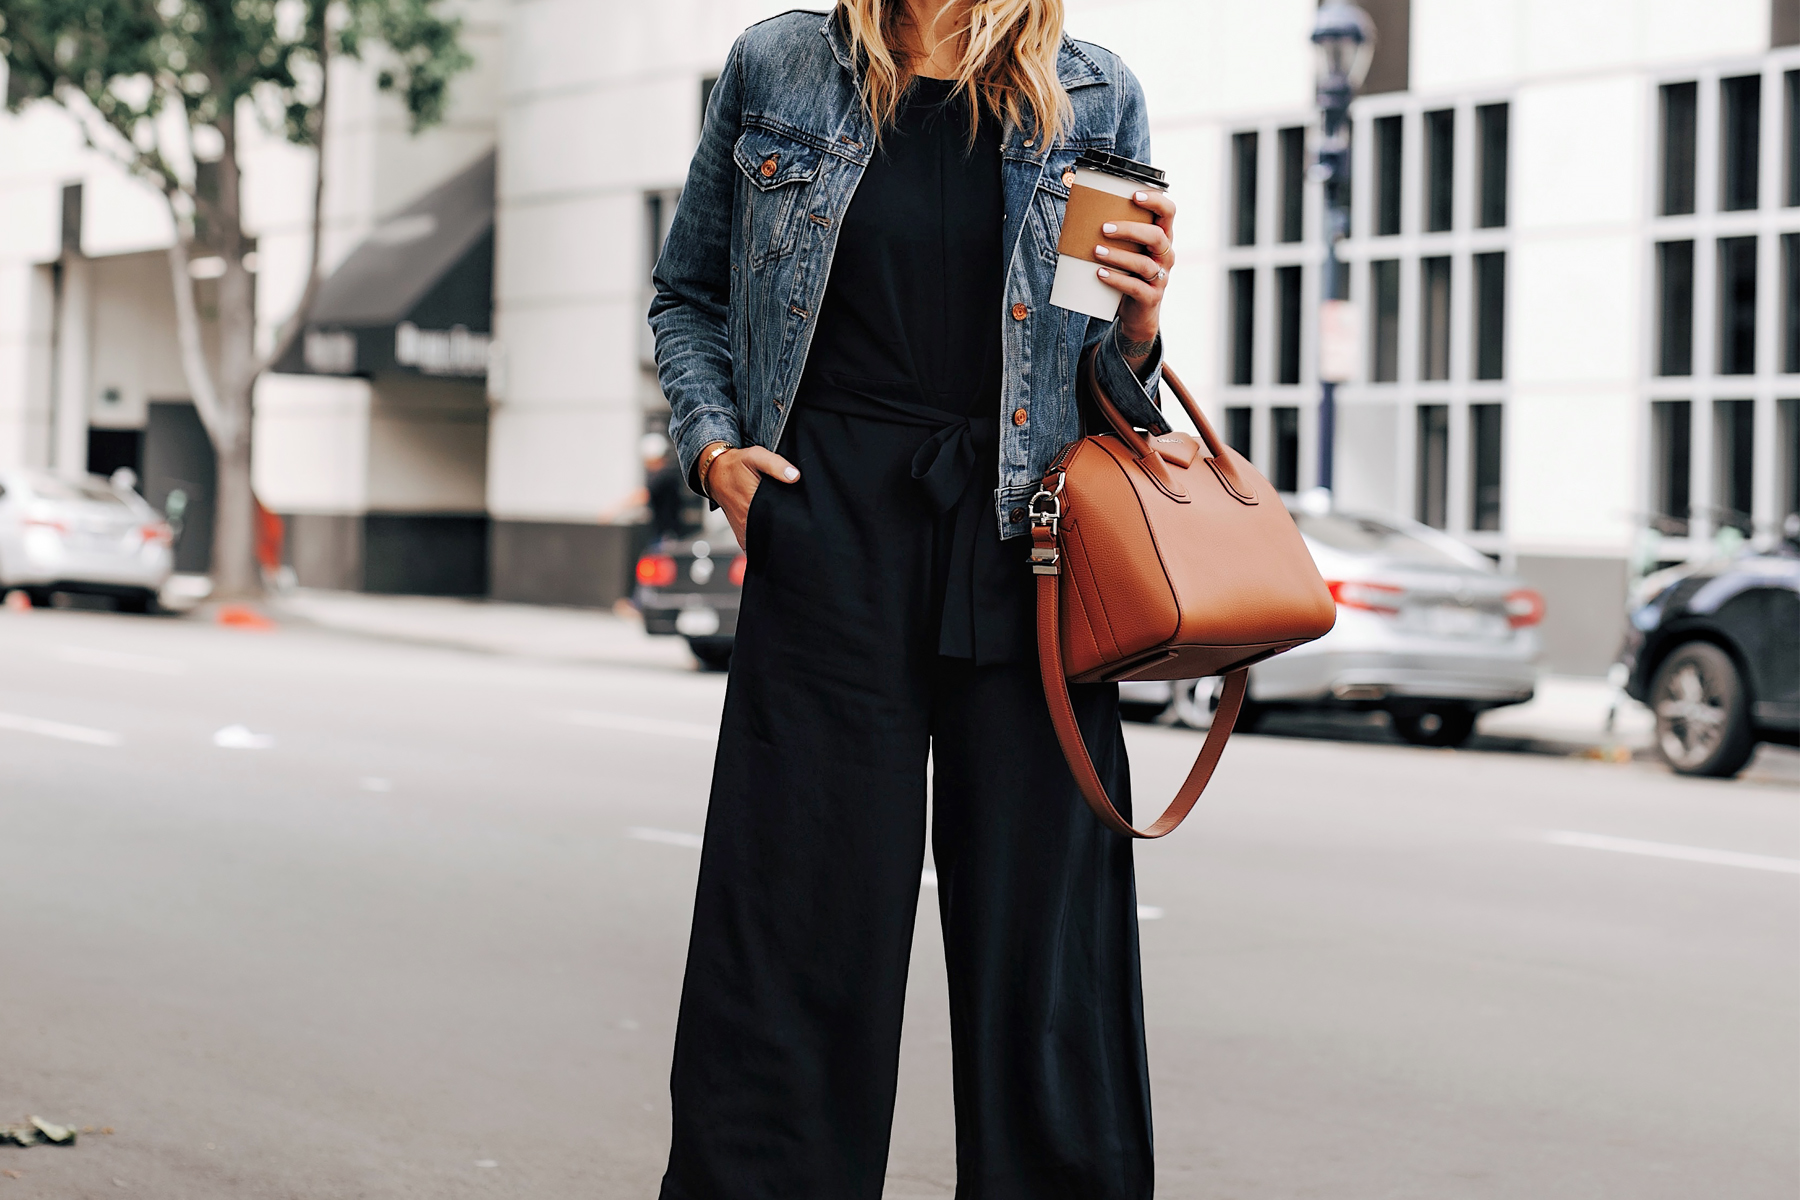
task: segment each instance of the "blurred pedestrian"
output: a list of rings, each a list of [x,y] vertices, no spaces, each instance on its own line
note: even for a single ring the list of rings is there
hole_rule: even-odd
[[[841,0],[830,15],[794,11],[752,27],[736,43],[718,79],[657,274],[651,319],[682,472],[725,511],[749,558],[715,769],[672,1072],[673,1136],[664,1200],[857,1200],[881,1196],[894,1100],[903,997],[925,850],[925,763],[933,761],[933,851],[949,974],[960,1196],[1108,1199],[1152,1194],[1151,1130],[1131,847],[1088,812],[1056,742],[1037,673],[1026,503],[1056,453],[1083,431],[1075,370],[1084,348],[1133,423],[1158,427],[1159,309],[1172,260],[1173,201],[1155,190],[1135,194],[1143,219],[1105,227],[1142,251],[1101,248],[1097,275],[1125,296],[1116,321],[1097,322],[1049,305],[1063,205],[1081,148],[1149,160],[1146,114],[1139,84],[1112,51],[1062,36],[1062,0]],[[1130,791],[1113,685],[1070,689],[1094,759],[1113,797]]]
[[[660,434],[648,433],[640,441],[640,452],[644,463],[646,479],[645,495],[650,513],[653,539],[682,538],[689,530],[685,510],[688,493],[679,464],[671,457],[669,440]]]

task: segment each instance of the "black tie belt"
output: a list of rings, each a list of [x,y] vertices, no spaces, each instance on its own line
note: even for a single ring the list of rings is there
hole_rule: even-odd
[[[1008,545],[999,538],[993,498],[998,473],[999,396],[991,393],[991,417],[970,417],[973,395],[925,395],[911,385],[828,377],[810,379],[797,404],[810,409],[931,431],[912,455],[911,472],[922,501],[941,526],[938,572],[945,585],[938,653],[946,656],[973,659],[979,664],[1018,660],[1030,644],[1031,628],[1021,628],[1021,614],[1029,619],[1029,572],[1025,569],[1024,538]]]

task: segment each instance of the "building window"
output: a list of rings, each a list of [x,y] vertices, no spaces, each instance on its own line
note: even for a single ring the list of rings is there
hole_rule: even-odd
[[[1247,460],[1253,460],[1253,443],[1252,439],[1253,417],[1253,408],[1246,406],[1233,406],[1225,409],[1227,444]]]
[[[1298,384],[1300,380],[1301,348],[1301,266],[1294,265],[1277,267],[1275,273],[1278,324],[1276,374],[1277,383],[1285,385]]]
[[[1692,214],[1695,210],[1695,174],[1697,158],[1697,84],[1692,82],[1663,85],[1660,89],[1661,129],[1661,214],[1666,215]]]
[[[1447,526],[1449,411],[1447,404],[1418,405],[1417,419],[1416,520],[1440,530]]]
[[[1781,243],[1782,271],[1782,316],[1783,346],[1782,371],[1788,373],[1800,372],[1800,234],[1782,234]]]
[[[1777,400],[1778,472],[1777,508],[1780,516],[1800,512],[1800,398],[1789,397]]]
[[[1478,380],[1499,380],[1504,378],[1506,288],[1505,283],[1505,253],[1501,251],[1473,254],[1474,340],[1474,377]]]
[[[1664,376],[1686,376],[1692,374],[1694,280],[1693,241],[1659,243],[1656,248],[1657,290],[1657,374]]]
[[[1398,380],[1399,311],[1399,261],[1385,260],[1370,263],[1370,286],[1373,299],[1373,320],[1371,324],[1371,377],[1373,382],[1393,382]]]
[[[1656,527],[1665,535],[1684,537],[1688,534],[1690,517],[1691,433],[1691,410],[1689,401],[1657,401],[1652,404],[1652,446],[1651,497]]]
[[[1271,408],[1271,418],[1273,483],[1278,492],[1293,493],[1298,491],[1299,443],[1299,408],[1291,406]]]
[[[1736,528],[1747,536],[1753,532],[1752,514],[1753,510],[1754,402],[1748,399],[1716,400],[1713,405],[1713,423],[1714,503],[1717,526]]]
[[[1302,127],[1280,129],[1278,136],[1278,150],[1280,165],[1280,241],[1287,243],[1303,241],[1304,186],[1307,167],[1305,154],[1306,130]]]
[[[1497,531],[1501,529],[1502,470],[1502,404],[1474,404],[1469,407],[1470,437],[1470,529],[1477,531]]]
[[[1255,274],[1253,269],[1242,268],[1229,271],[1231,346],[1230,378],[1233,385],[1249,386],[1253,379]]]
[[[1722,80],[1720,84],[1721,116],[1721,183],[1720,208],[1727,211],[1755,209],[1758,205],[1761,75],[1750,75]]]
[[[1376,119],[1374,123],[1376,164],[1374,214],[1375,236],[1398,235],[1401,228],[1401,201],[1403,134],[1403,118],[1399,114]]]
[[[1232,240],[1235,245],[1253,245],[1256,241],[1256,221],[1258,134],[1252,131],[1232,135],[1233,188],[1232,223]]]
[[[1757,282],[1756,237],[1751,236],[1718,239],[1719,302],[1719,373],[1723,375],[1753,374],[1755,370],[1756,326],[1756,288]]]
[[[1441,110],[1423,114],[1426,151],[1425,229],[1429,232],[1446,231],[1452,229],[1453,213],[1454,138],[1455,110]]]
[[[1784,76],[1785,104],[1785,158],[1784,205],[1789,206],[1800,205],[1800,71],[1787,71]]]
[[[1509,106],[1504,103],[1481,106],[1476,109],[1479,155],[1478,177],[1479,201],[1478,225],[1483,228],[1504,227],[1507,223],[1508,138]]]
[[[1451,261],[1449,257],[1430,257],[1421,260],[1421,309],[1419,378],[1428,382],[1449,379]]]

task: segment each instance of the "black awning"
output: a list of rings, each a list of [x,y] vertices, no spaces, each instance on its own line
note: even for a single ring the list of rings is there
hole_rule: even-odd
[[[335,375],[370,375],[388,370],[467,379],[485,379],[492,322],[493,262],[496,158],[492,151],[470,167],[380,224],[326,280],[308,313],[303,334],[275,368],[278,372]]]

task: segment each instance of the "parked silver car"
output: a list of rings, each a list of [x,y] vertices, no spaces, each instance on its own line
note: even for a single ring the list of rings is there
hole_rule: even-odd
[[[47,604],[56,592],[111,596],[122,610],[149,611],[172,571],[172,532],[164,518],[134,491],[94,475],[72,480],[32,471],[0,471],[0,592],[23,589],[36,605]]]
[[[1543,615],[1543,598],[1516,578],[1500,573],[1488,558],[1441,532],[1413,522],[1341,512],[1300,512],[1294,518],[1339,607],[1336,625],[1328,635],[1251,668],[1249,699],[1237,727],[1250,728],[1271,708],[1381,709],[1389,712],[1396,732],[1411,743],[1455,746],[1469,738],[1480,710],[1528,701],[1534,692],[1541,643],[1536,628]],[[1216,680],[1121,684],[1121,701],[1144,716],[1170,710],[1182,722],[1204,727],[1216,697]]]

